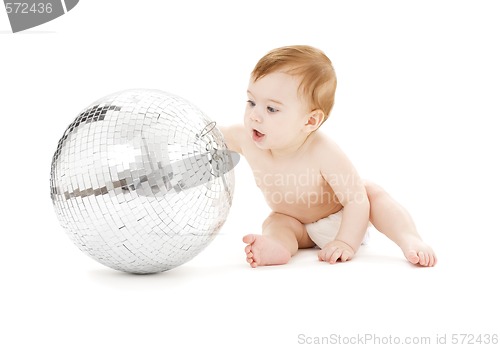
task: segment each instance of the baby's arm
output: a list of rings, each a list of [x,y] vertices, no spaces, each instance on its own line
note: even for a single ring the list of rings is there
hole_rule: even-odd
[[[241,141],[244,137],[244,126],[237,124],[238,125],[227,126],[229,127],[221,126],[217,126],[222,133],[226,144],[228,148],[228,150],[236,152],[242,155],[242,146]]]
[[[331,141],[325,139],[326,145],[321,147],[322,151],[321,171],[322,175],[332,188],[337,198],[343,207],[343,212],[341,225],[335,240],[327,244],[324,249],[329,249],[320,254],[320,259],[334,263],[339,259],[343,261],[349,260],[359,248],[365,235],[369,220],[369,211],[370,207],[364,184],[353,165],[347,157],[337,145]]]

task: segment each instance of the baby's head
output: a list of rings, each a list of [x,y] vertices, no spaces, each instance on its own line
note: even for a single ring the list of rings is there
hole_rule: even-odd
[[[295,77],[300,81],[298,93],[308,105],[309,111],[316,110],[322,111],[324,118],[323,122],[327,119],[333,106],[335,93],[337,82],[335,71],[329,58],[320,50],[310,46],[300,45],[277,48],[271,51],[259,60],[251,74],[254,83],[265,76],[275,72],[285,73]]]

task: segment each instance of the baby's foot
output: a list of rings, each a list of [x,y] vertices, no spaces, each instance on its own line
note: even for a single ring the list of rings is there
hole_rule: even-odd
[[[243,242],[249,244],[245,247],[245,251],[247,258],[247,262],[254,268],[258,266],[287,264],[291,257],[290,252],[281,244],[277,241],[271,238],[265,236],[253,234],[250,234],[243,237]]]
[[[437,258],[434,252],[430,246],[425,243],[420,239],[412,236],[407,239],[402,244],[401,248],[405,256],[412,264],[429,267],[433,267],[437,262]]]

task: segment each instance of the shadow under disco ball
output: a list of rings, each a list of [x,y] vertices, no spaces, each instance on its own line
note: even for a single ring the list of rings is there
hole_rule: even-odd
[[[153,90],[125,90],[100,99],[84,109],[70,125],[59,142],[52,161],[50,185],[52,201],[59,220],[71,239],[82,251],[101,263],[114,269],[132,273],[155,273],[171,269],[192,259],[211,242],[226,220],[232,201],[234,186],[234,174],[232,170],[239,158],[237,154],[228,151],[221,133],[212,121],[188,101],[165,92]]]

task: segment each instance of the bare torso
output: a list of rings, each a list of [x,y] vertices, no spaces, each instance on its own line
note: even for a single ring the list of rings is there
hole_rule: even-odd
[[[315,146],[315,140],[311,137],[304,144],[304,149],[285,158],[276,158],[267,150],[259,149],[250,139],[246,139],[241,142],[241,150],[253,171],[256,184],[261,190],[268,204],[273,211],[293,217],[303,223],[311,223],[339,211],[342,207],[335,195],[331,187],[321,174],[319,164],[315,156],[310,156],[311,148]]]

